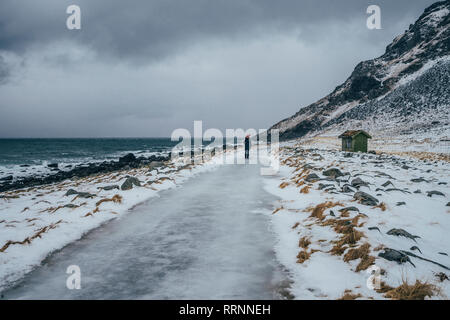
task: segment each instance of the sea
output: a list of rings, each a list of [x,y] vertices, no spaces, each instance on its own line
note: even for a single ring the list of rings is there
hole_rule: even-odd
[[[60,138],[56,139],[31,138],[27,139],[0,139],[0,179],[12,176],[15,179],[22,177],[33,175],[46,175],[52,172],[48,164],[58,163],[59,170],[70,170],[73,166],[88,163],[115,160],[128,153],[134,153],[137,157],[142,156],[148,157],[152,155],[167,155],[178,142],[169,140],[171,138]]]

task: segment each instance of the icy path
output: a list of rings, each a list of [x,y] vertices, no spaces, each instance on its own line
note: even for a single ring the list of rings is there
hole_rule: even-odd
[[[5,299],[207,299],[268,299],[279,298],[280,285],[283,281],[283,276],[275,259],[273,250],[274,238],[270,231],[268,214],[274,198],[263,190],[259,167],[255,165],[225,165],[215,171],[199,175],[187,182],[180,188],[162,192],[160,198],[154,198],[133,209],[131,213],[100,228],[91,232],[82,239],[51,255],[39,268],[27,275],[17,287],[3,293]],[[81,269],[81,290],[69,290],[66,286],[66,270],[69,265],[78,265]]]

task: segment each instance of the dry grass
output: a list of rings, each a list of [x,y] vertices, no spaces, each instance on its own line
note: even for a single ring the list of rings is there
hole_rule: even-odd
[[[426,282],[422,282],[418,280],[413,284],[408,284],[407,280],[403,279],[401,285],[396,288],[386,291],[384,297],[395,300],[423,300],[427,297],[431,297],[440,293],[440,290],[434,285]]]
[[[283,189],[289,185],[289,183],[288,182],[284,182],[280,184],[279,187],[279,188]]]
[[[365,270],[375,262],[375,258],[374,257],[369,255],[370,253],[370,245],[369,243],[365,243],[359,247],[350,249],[344,256],[344,261],[347,262],[352,261],[357,259],[361,259],[359,264],[357,266],[355,272],[358,272],[362,270]]]
[[[325,219],[324,212],[326,209],[332,208],[338,206],[344,206],[340,202],[336,202],[329,201],[322,203],[314,207],[310,207],[305,210],[307,212],[311,212],[310,218],[311,217],[316,218],[320,220],[324,220]]]
[[[20,245],[31,244],[32,241],[37,238],[41,238],[42,234],[47,232],[52,229],[55,229],[59,224],[63,222],[63,220],[60,220],[56,222],[44,227],[39,229],[36,233],[31,236],[26,238],[22,241],[15,241],[9,240],[0,248],[0,252],[5,252],[5,251],[9,246],[14,245]]]
[[[274,210],[272,214],[275,214],[279,211],[285,208],[282,206]]]
[[[312,253],[310,253],[305,250],[301,251],[300,251],[297,256],[297,263],[303,264],[301,263],[303,263],[310,258],[311,254]]]
[[[379,208],[383,211],[386,211],[387,208],[385,203],[383,202],[382,202],[377,205],[373,207],[372,208],[372,209]]]
[[[342,297],[336,300],[354,300],[361,297],[363,296],[360,294],[353,294],[351,290],[345,290],[345,291]]]
[[[294,224],[292,228],[293,229],[295,229],[301,224],[298,222]]]
[[[302,237],[299,241],[299,246],[300,248],[307,249],[308,247],[311,243],[310,239],[307,237],[306,236]]]
[[[304,194],[308,194],[311,187],[307,185],[308,186],[303,187],[300,191],[300,193]]]
[[[96,204],[96,207],[98,207],[103,203],[107,202],[122,203],[123,198],[118,193],[111,198],[107,198],[99,200]]]

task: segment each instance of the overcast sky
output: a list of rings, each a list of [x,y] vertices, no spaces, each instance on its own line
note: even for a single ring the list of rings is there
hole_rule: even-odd
[[[176,127],[192,130],[194,120],[203,120],[204,128],[266,128],[329,93],[348,77],[357,63],[381,55],[394,37],[407,29],[434,0],[386,0],[382,1],[346,0],[128,0],[0,0],[0,137],[138,137],[169,136]],[[371,3],[381,6],[382,30],[369,30],[366,26],[366,9]],[[82,30],[66,29],[66,8],[72,4],[80,5],[82,15]]]

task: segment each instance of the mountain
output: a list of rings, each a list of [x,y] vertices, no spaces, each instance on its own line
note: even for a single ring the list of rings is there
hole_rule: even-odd
[[[296,114],[274,125],[271,129],[280,129],[280,140],[285,140],[331,132],[335,133],[347,129],[363,129],[373,132],[382,132],[386,134],[405,134],[439,128],[445,131],[449,130],[450,82],[450,1],[439,1],[428,7],[415,23],[404,33],[396,38],[388,45],[384,54],[377,58],[359,63],[346,81],[335,89],[331,94],[308,106],[300,109]]]

